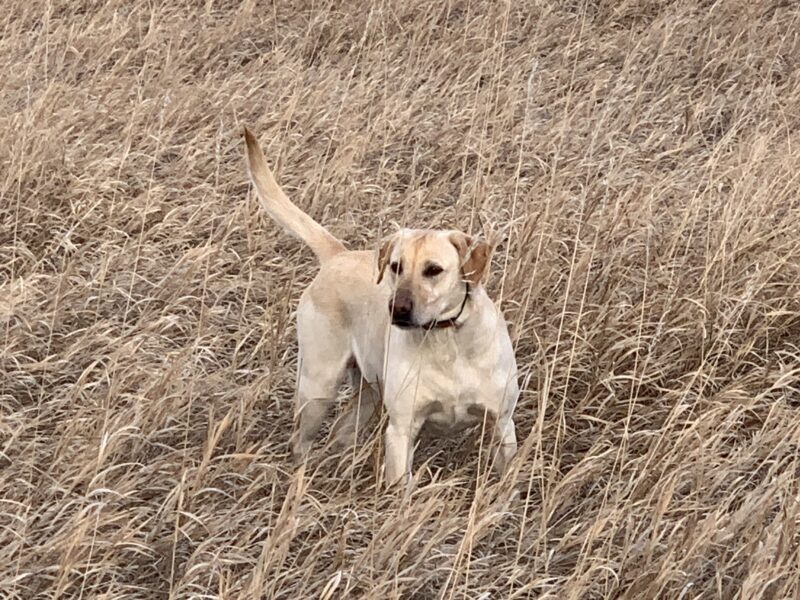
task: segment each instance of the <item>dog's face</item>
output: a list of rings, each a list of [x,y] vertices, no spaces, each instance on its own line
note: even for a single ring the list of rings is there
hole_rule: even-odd
[[[456,314],[464,301],[467,287],[466,282],[476,286],[482,278],[490,257],[490,246],[484,242],[476,242],[471,237],[456,231],[402,230],[387,239],[380,248],[378,259],[378,284],[387,277],[394,292],[388,306],[394,325],[401,328],[423,328],[439,320],[449,319]]]

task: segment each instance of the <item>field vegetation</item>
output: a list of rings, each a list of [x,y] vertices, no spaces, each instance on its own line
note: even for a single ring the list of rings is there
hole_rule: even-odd
[[[800,5],[781,0],[491,2],[482,0],[341,2],[5,0],[0,18],[0,596],[4,598],[464,598],[779,599],[800,595]],[[397,226],[450,227],[491,237],[497,245],[488,286],[512,325],[523,390],[516,413],[520,452],[509,476],[501,481],[484,467],[485,446],[472,434],[422,441],[415,462],[416,489],[408,498],[382,491],[380,429],[372,428],[352,450],[332,455],[321,437],[307,465],[296,469],[289,456],[296,349],[292,310],[316,270],[313,254],[263,215],[246,179],[241,132],[246,123],[256,134],[290,198],[353,248],[373,248]]]

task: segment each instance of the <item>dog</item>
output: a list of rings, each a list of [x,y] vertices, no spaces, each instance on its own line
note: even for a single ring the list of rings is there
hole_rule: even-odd
[[[279,224],[310,247],[319,259],[320,272],[302,294],[296,313],[299,354],[296,396],[296,424],[292,449],[297,460],[304,460],[347,373],[362,388],[354,408],[344,415],[336,437],[340,442],[351,436],[378,411],[382,400],[388,416],[385,438],[384,480],[388,486],[410,483],[415,440],[423,424],[438,430],[457,430],[491,421],[495,469],[502,474],[518,449],[513,414],[519,393],[515,355],[505,320],[481,284],[491,259],[490,245],[458,231],[425,229],[403,229],[384,239],[377,251],[352,251],[289,200],[276,181],[253,134],[245,127],[244,132],[249,176],[263,209]]]

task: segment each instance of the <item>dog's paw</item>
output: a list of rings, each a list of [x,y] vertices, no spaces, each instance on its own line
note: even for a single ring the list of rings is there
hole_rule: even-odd
[[[292,457],[295,465],[300,465],[305,461],[311,448],[311,442],[298,439],[292,443]]]

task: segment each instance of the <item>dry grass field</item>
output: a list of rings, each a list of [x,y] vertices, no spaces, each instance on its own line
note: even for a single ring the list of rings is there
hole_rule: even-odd
[[[163,2],[4,0],[0,29],[0,598],[53,598],[768,599],[800,597],[800,7],[793,1],[586,0],[501,3],[482,1],[275,2],[220,0]],[[382,442],[376,427],[344,454],[325,452],[322,436],[305,467],[295,468],[289,454],[296,347],[292,312],[300,293],[317,270],[313,254],[263,215],[246,179],[241,129],[253,128],[290,197],[351,247],[373,247],[398,225],[456,227],[498,241],[488,286],[512,324],[523,390],[515,416],[521,449],[508,478],[486,473],[480,438],[468,433],[444,440],[422,440],[415,463],[416,490],[406,499],[381,488]]]

